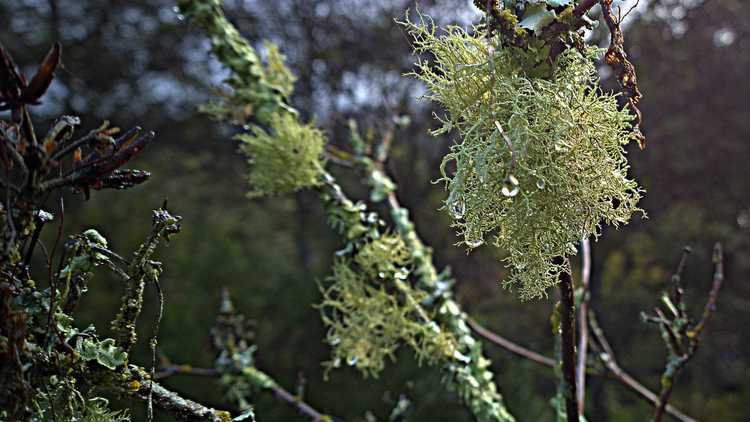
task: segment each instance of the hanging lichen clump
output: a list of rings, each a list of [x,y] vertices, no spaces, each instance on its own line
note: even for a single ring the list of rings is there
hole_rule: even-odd
[[[323,301],[319,306],[324,324],[329,329],[326,340],[332,348],[332,359],[325,365],[329,368],[336,368],[345,364],[356,368],[367,375],[376,376],[384,369],[386,357],[393,359],[399,344],[404,343],[412,347],[418,358],[433,362],[452,357],[456,352],[456,343],[449,334],[439,329],[437,325],[424,323],[429,318],[419,304],[427,295],[410,287],[407,281],[411,256],[401,237],[386,234],[363,245],[353,258],[343,258],[336,261],[326,287],[321,287]]]
[[[240,149],[248,157],[250,168],[248,179],[251,187],[249,195],[253,197],[268,194],[283,194],[319,184],[319,177],[322,170],[321,157],[325,143],[325,137],[322,131],[312,125],[300,123],[296,117],[289,113],[279,113],[272,117],[270,130],[266,130],[258,126],[253,126],[251,134],[241,134],[235,137],[242,142]]]
[[[505,286],[517,288],[522,299],[543,297],[547,288],[556,284],[560,272],[569,270],[567,260],[559,259],[576,253],[575,244],[583,238],[598,235],[603,223],[617,226],[626,223],[636,211],[641,192],[635,181],[628,178],[624,146],[634,139],[631,113],[618,108],[616,96],[601,92],[593,61],[600,52],[593,48],[569,49],[557,57],[553,67],[539,67],[546,60],[550,48],[537,50],[505,46],[500,35],[487,35],[485,28],[474,28],[472,35],[460,27],[450,27],[438,35],[432,23],[406,21],[405,25],[413,37],[416,53],[431,53],[433,60],[419,62],[415,74],[430,89],[427,98],[442,104],[447,114],[438,118],[443,126],[432,133],[438,135],[455,131],[459,138],[442,161],[441,174],[449,193],[445,205],[461,238],[461,243],[472,249],[489,239],[508,253],[506,261],[511,272]]]

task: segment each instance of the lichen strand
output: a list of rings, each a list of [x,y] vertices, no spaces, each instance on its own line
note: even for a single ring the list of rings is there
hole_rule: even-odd
[[[556,284],[559,273],[568,270],[567,265],[552,265],[554,258],[576,254],[575,244],[583,237],[598,236],[602,223],[616,226],[628,222],[637,207],[642,191],[627,175],[628,169],[624,146],[633,140],[632,115],[618,109],[616,96],[601,93],[593,58],[600,52],[590,49],[583,52],[569,50],[558,58],[552,76],[546,78],[530,76],[519,63],[517,49],[501,47],[498,39],[471,35],[462,28],[450,27],[442,34],[436,34],[434,26],[406,21],[405,25],[415,40],[415,52],[434,54],[434,62],[419,61],[414,75],[428,85],[429,93],[425,97],[444,106],[447,115],[438,118],[443,125],[434,134],[445,134],[455,129],[460,138],[443,159],[441,173],[449,194],[445,204],[463,244],[471,249],[494,237],[495,245],[506,251],[510,274],[504,285],[517,289],[522,300],[546,296],[546,289]]]
[[[450,359],[456,351],[456,344],[451,335],[439,329],[438,325],[425,323],[418,302],[425,298],[426,294],[412,289],[404,281],[409,273],[406,267],[409,254],[402,240],[395,235],[384,235],[365,244],[353,259],[340,259],[333,264],[333,273],[327,280],[327,287],[321,287],[323,301],[319,306],[324,324],[328,327],[327,342],[332,348],[332,360],[326,363],[328,368],[336,368],[345,364],[356,368],[368,376],[376,376],[384,369],[386,358],[394,359],[394,354],[400,343],[408,344],[415,352],[419,360],[426,360],[431,363]]]
[[[268,131],[258,126],[253,126],[251,134],[240,134],[236,138],[242,142],[240,149],[247,156],[250,164],[249,181],[251,188],[249,193],[251,197],[289,193],[301,189],[318,185],[323,167],[321,159],[325,142],[325,137],[322,131],[309,124],[301,124],[296,117],[287,112],[273,115],[270,122],[271,127]]]

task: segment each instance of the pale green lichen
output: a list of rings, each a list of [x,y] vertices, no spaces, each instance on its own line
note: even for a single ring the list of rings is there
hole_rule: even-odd
[[[230,122],[250,131],[236,137],[243,142],[241,149],[248,157],[251,164],[249,179],[251,186],[250,196],[256,196],[286,193],[318,185],[322,167],[321,158],[325,141],[323,133],[311,124],[303,124],[298,119],[298,114],[287,102],[292,92],[295,77],[284,62],[284,57],[273,43],[265,42],[266,57],[265,64],[255,49],[224,16],[221,0],[179,0],[178,4],[180,12],[203,28],[210,37],[213,55],[232,72],[225,81],[228,91],[218,90],[219,99],[203,107],[202,110],[217,119]]]
[[[318,185],[323,167],[321,160],[325,141],[324,133],[313,125],[300,123],[296,117],[288,113],[274,115],[271,119],[269,131],[254,125],[251,134],[240,134],[235,138],[242,142],[240,149],[248,158],[250,166],[249,181],[251,188],[249,193],[250,197],[288,193],[301,189]]]
[[[367,243],[353,259],[338,259],[333,266],[333,273],[327,280],[327,287],[321,287],[323,301],[319,306],[324,324],[328,327],[327,342],[332,348],[332,360],[326,363],[327,368],[336,368],[345,364],[356,368],[366,375],[377,376],[383,369],[387,358],[394,359],[394,354],[400,344],[408,344],[415,352],[418,359],[436,362],[452,357],[456,350],[456,344],[452,336],[434,324],[425,324],[423,311],[417,303],[427,297],[425,293],[413,289],[403,281],[408,275],[407,265],[409,253],[401,239],[393,235],[385,235]]]
[[[438,35],[433,25],[406,21],[405,25],[413,37],[416,53],[431,53],[435,60],[419,62],[415,75],[427,85],[429,92],[425,97],[441,104],[448,114],[437,119],[443,124],[434,135],[457,131],[459,139],[443,159],[441,173],[449,194],[445,203],[464,245],[471,249],[480,245],[488,238],[494,238],[494,244],[506,251],[510,275],[504,285],[517,288],[522,299],[544,297],[547,288],[556,284],[560,272],[569,270],[567,260],[559,260],[576,253],[575,244],[582,238],[599,235],[602,223],[616,226],[627,222],[636,211],[641,192],[635,181],[628,178],[624,146],[634,138],[631,129],[632,115],[618,108],[616,97],[600,91],[593,60],[596,53],[592,48],[583,53],[571,49],[558,58],[551,77],[535,77],[525,71],[527,60],[518,61],[518,49],[502,47],[497,37],[489,39],[452,26]]]

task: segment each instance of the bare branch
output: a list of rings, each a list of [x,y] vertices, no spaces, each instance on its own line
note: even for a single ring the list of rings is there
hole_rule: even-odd
[[[487,329],[471,318],[467,318],[467,323],[478,335],[499,346],[517,355],[529,360],[550,368],[554,368],[556,364],[555,360],[528,349],[513,342]]]
[[[587,355],[587,350],[589,338],[587,317],[590,299],[591,250],[589,238],[582,239],[582,269],[581,280],[582,298],[578,315],[579,332],[578,347],[578,359],[576,371],[577,387],[577,401],[579,414],[583,415],[585,406],[586,373]]]
[[[561,272],[559,278],[560,302],[560,317],[562,349],[561,363],[563,388],[563,393],[567,418],[568,422],[577,422],[579,419],[578,405],[576,399],[577,395],[576,390],[576,353],[575,330],[575,307],[572,276],[567,272]],[[560,257],[556,259],[558,265],[562,263],[564,258]]]

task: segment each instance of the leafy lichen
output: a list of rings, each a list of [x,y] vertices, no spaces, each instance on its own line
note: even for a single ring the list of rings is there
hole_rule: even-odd
[[[638,209],[637,204],[642,192],[634,180],[629,178],[624,146],[633,139],[631,114],[618,108],[616,96],[601,92],[593,60],[598,52],[592,49],[566,52],[558,58],[552,73],[543,77],[528,65],[529,60],[519,60],[519,49],[502,46],[499,37],[484,38],[480,28],[474,36],[462,28],[452,27],[438,35],[433,25],[406,21],[405,25],[413,37],[416,53],[432,53],[434,62],[420,61],[414,74],[427,85],[429,92],[426,97],[441,104],[448,113],[439,119],[443,126],[434,131],[435,135],[457,131],[459,139],[443,159],[441,173],[449,194],[445,204],[463,244],[472,249],[489,239],[508,253],[506,261],[511,272],[505,286],[517,288],[522,299],[544,297],[547,288],[556,284],[560,272],[569,270],[567,260],[555,259],[576,254],[575,244],[582,238],[599,235],[602,223],[616,226],[627,222]]]

